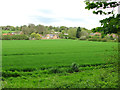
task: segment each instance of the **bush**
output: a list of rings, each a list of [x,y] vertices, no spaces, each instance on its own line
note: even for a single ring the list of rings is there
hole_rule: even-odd
[[[98,38],[97,41],[101,41],[101,38]]]
[[[20,76],[19,72],[15,71],[16,72],[7,71],[3,71],[2,74],[3,77],[16,77]]]
[[[29,38],[25,35],[15,35],[11,36],[12,38],[12,40],[29,40]]]
[[[105,38],[89,38],[88,41],[98,41],[107,42],[107,39]]]
[[[110,39],[110,36],[108,35],[105,36],[106,39]]]
[[[89,38],[88,41],[97,41],[97,38]]]
[[[38,34],[35,33],[32,33],[31,36],[31,38],[35,38],[36,40],[40,40],[41,38],[40,34],[36,33]]]
[[[2,38],[2,40],[29,40],[29,38],[25,35],[11,35],[13,36],[8,35],[4,35]]]
[[[79,66],[75,63],[72,63],[72,65],[70,69],[69,68],[67,72],[71,73],[76,72],[80,71],[79,70]]]
[[[82,36],[78,39],[81,40],[86,40],[87,39],[86,36]]]
[[[18,35],[14,35],[10,37],[12,37],[12,40],[20,40],[20,37]]]
[[[106,38],[102,38],[101,41],[106,42],[107,42],[107,39]]]
[[[79,71],[79,67],[76,63],[72,63],[72,67],[71,65],[73,71],[78,72]]]
[[[102,33],[101,36],[101,38],[105,38],[105,34]]]
[[[63,71],[61,71],[57,68],[51,68],[49,71],[49,73],[61,73]]]
[[[116,38],[112,41],[114,42],[118,42],[118,39]]]
[[[113,40],[114,40],[113,36],[111,34],[110,39]]]
[[[37,39],[35,40],[40,40],[41,38],[40,34],[37,33],[35,38]]]
[[[73,73],[74,71],[70,68],[66,71],[69,73]]]
[[[12,39],[10,35],[3,35],[2,38],[2,40],[11,40]]]
[[[89,38],[92,38],[92,36],[89,36]]]
[[[92,38],[102,38],[99,36],[92,36]]]
[[[118,38],[118,42],[120,42],[120,38]]]
[[[71,39],[75,40],[76,38],[77,37],[72,37],[69,39]]]

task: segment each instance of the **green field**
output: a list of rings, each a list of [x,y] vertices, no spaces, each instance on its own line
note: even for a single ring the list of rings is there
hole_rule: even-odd
[[[9,88],[13,87],[18,88],[22,87],[33,88],[31,87],[38,88],[82,88],[89,87],[87,88],[106,87],[111,87],[111,84],[113,87],[117,87],[117,73],[113,72],[112,73],[112,74],[107,71],[109,71],[113,68],[112,64],[106,64],[113,54],[117,54],[117,51],[113,49],[117,49],[118,45],[118,43],[114,42],[95,42],[89,41],[69,40],[3,40],[2,43],[2,61],[3,77],[3,81],[2,86],[5,87]],[[79,71],[77,72],[72,72],[70,71],[71,65],[75,62],[79,67]],[[108,76],[106,76],[107,84],[104,80],[100,82],[101,74],[100,72],[103,72],[102,75],[107,73]],[[113,61],[114,63],[114,58]]]
[[[16,31],[5,30],[2,30],[2,33],[11,33]]]

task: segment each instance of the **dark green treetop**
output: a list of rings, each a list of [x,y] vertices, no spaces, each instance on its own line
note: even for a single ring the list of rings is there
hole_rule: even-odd
[[[80,38],[80,36],[81,28],[79,26],[77,29],[76,37],[79,38]]]
[[[106,18],[102,20],[100,20],[101,26],[101,28],[97,29],[92,29],[95,30],[102,30],[99,32],[103,32],[104,34],[113,33],[118,33],[116,32],[120,31],[120,14],[118,14],[116,15],[114,11],[114,8],[119,6],[120,4],[120,0],[119,2],[115,1],[114,2],[112,1],[113,2],[103,1],[105,2],[101,1],[98,1],[94,2],[86,2],[86,5],[88,5],[84,8],[89,10],[94,9],[93,14],[108,15],[113,15],[108,18]],[[107,11],[105,11],[106,8]]]

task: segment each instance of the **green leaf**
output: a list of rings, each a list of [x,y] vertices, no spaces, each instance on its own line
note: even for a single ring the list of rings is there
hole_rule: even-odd
[[[119,25],[116,25],[117,30],[119,27]]]

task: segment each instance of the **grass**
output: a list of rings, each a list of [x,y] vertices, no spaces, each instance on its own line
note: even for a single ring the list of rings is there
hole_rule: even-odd
[[[16,31],[5,30],[2,30],[2,33],[11,33]]]
[[[49,74],[40,72],[40,71],[29,73],[25,75],[25,74],[20,77],[10,77],[6,79],[3,79],[2,85],[4,86],[2,87],[9,88],[14,88],[12,87],[17,88],[114,88],[118,87],[118,74],[114,72],[109,72],[109,71],[111,68],[107,69],[103,69],[85,70],[80,72],[68,73]],[[43,71],[45,72],[44,69]]]
[[[89,86],[85,80],[86,80],[93,77],[97,77],[98,80],[93,79],[97,82],[98,87],[108,87],[110,86],[110,83],[104,86],[105,85],[100,84],[100,86],[99,86],[98,79],[99,81],[100,77],[94,76],[94,74],[99,75],[101,74],[97,72],[107,72],[107,70],[112,68],[113,67],[108,64],[107,68],[109,69],[103,68],[107,61],[113,53],[118,53],[113,49],[118,47],[118,43],[114,42],[95,42],[89,41],[69,40],[3,40],[2,43],[3,48],[2,51],[3,51],[2,55],[3,75],[4,80],[3,81],[3,87],[7,87],[8,88],[13,87],[17,88],[18,87],[25,87],[29,88],[34,87],[47,88],[52,88],[56,86],[58,88],[82,88],[82,84],[83,86],[84,87],[96,87],[95,83],[91,84],[92,83],[90,80],[90,86]],[[69,71],[73,62],[75,62],[80,65],[79,66],[79,72],[74,73],[70,73]],[[111,84],[116,84],[112,86],[117,88],[116,81],[117,81],[116,77],[112,77],[117,74],[117,73],[113,73],[111,77],[116,80]],[[81,78],[82,82],[77,83],[76,81],[80,80],[78,79],[73,77],[78,77],[81,76]],[[89,73],[93,73],[90,77]],[[85,77],[82,78],[82,76],[85,76]],[[107,81],[109,82],[109,78]]]

